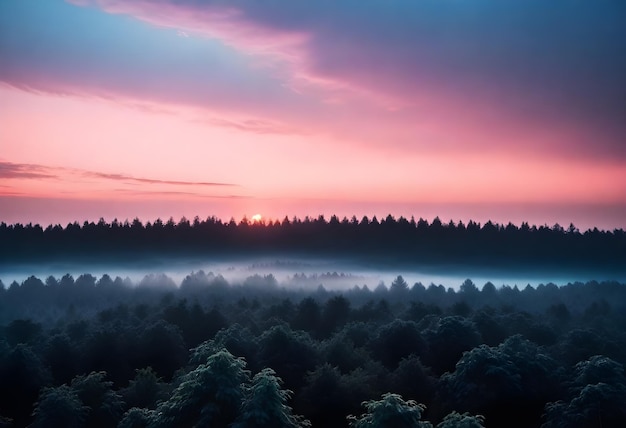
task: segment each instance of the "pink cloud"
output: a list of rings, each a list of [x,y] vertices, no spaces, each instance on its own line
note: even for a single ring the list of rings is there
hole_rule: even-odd
[[[166,198],[234,199],[243,198],[247,196],[219,192],[228,191],[242,191],[239,185],[229,183],[157,179],[116,173],[107,173],[64,167],[56,167],[37,164],[26,164],[4,161],[0,161],[0,178],[12,183],[11,186],[0,186],[0,195],[7,196],[36,196],[40,197],[49,196],[80,198],[113,199],[126,199],[138,197]],[[117,188],[114,186],[127,186]]]
[[[254,62],[260,69],[268,69],[284,82],[284,86],[297,93],[311,94],[327,103],[335,103],[356,98],[364,98],[378,103],[387,109],[408,105],[407,100],[371,86],[359,84],[352,70],[348,79],[343,76],[333,76],[328,73],[320,73],[316,68],[315,28],[286,28],[276,27],[250,16],[246,2],[211,2],[200,5],[193,3],[173,3],[167,0],[126,2],[118,0],[84,0],[79,5],[94,4],[113,14],[127,14],[160,27],[183,28],[191,33],[217,39],[232,47],[254,57]],[[348,54],[343,50],[340,55]]]
[[[146,184],[159,184],[179,186],[197,186],[220,187],[224,186],[231,187],[237,187],[237,184],[214,182],[202,182],[167,180],[148,178],[116,173],[106,173],[94,171],[89,171],[72,168],[47,166],[35,164],[24,164],[4,161],[0,161],[0,178],[9,179],[54,179],[69,175],[80,176],[90,178],[95,178],[107,180]]]
[[[526,6],[482,5],[483,15],[437,6],[401,4],[383,6],[370,2],[336,4],[332,2],[299,3],[281,2],[264,5],[249,0],[196,2],[163,0],[152,1],[90,0],[90,4],[114,14],[130,15],[159,27],[176,29],[218,40],[246,55],[264,72],[269,72],[294,94],[299,94],[309,104],[306,108],[294,99],[272,112],[255,107],[255,120],[282,121],[290,128],[307,128],[338,136],[346,143],[383,145],[388,140],[401,150],[423,151],[440,150],[474,151],[487,149],[506,152],[541,153],[551,156],[594,157],[609,161],[626,156],[621,139],[624,131],[615,116],[612,98],[593,88],[598,84],[578,72],[589,54],[584,46],[564,51],[562,67],[569,67],[567,80],[553,66],[554,56],[543,47],[554,43],[569,43],[580,46],[576,39],[581,34],[566,30],[560,39],[555,38],[551,22],[537,22],[526,12],[540,5],[532,1]],[[576,14],[563,16],[577,29]],[[602,109],[587,107],[591,102],[605,105]],[[614,79],[616,75],[608,70],[605,80]],[[596,9],[599,13],[611,15],[610,9]],[[527,29],[533,25],[537,34],[530,34]],[[242,130],[255,128],[237,125]],[[508,26],[501,26],[498,20],[503,20]],[[598,43],[611,43],[603,38]]]

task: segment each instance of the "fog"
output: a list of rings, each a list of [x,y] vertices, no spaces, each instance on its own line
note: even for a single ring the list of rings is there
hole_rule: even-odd
[[[280,407],[312,423],[290,426],[346,427],[349,415],[363,414],[363,402],[393,409],[419,408],[429,426],[455,419],[471,419],[476,427],[591,426],[600,418],[604,427],[623,427],[624,411],[626,351],[626,283],[603,281],[604,275],[564,269],[492,268],[410,265],[378,258],[375,262],[359,259],[275,257],[257,258],[179,258],[101,262],[103,258],[87,263],[21,263],[0,269],[0,394],[0,425],[15,426],[72,426],[77,413],[87,426],[139,426],[169,427],[176,426],[234,426],[232,422],[246,417],[246,402],[279,403]],[[216,408],[230,408],[226,422],[207,423],[202,417]],[[271,400],[253,395],[259,384],[273,384]],[[91,391],[97,391],[101,399],[92,399]],[[227,403],[220,397],[236,397]]]
[[[434,284],[457,290],[465,279],[471,279],[479,288],[489,281],[497,287],[507,285],[521,287],[552,283],[558,285],[576,282],[599,281],[626,281],[626,274],[614,274],[593,271],[518,268],[505,269],[422,265],[410,266],[396,266],[392,264],[370,263],[362,260],[276,257],[263,258],[195,259],[164,259],[136,262],[130,261],[122,263],[92,262],[0,265],[0,280],[8,287],[13,281],[20,283],[32,275],[43,279],[49,276],[59,278],[66,274],[76,277],[87,273],[97,277],[107,274],[113,277],[129,278],[136,285],[148,275],[161,274],[171,278],[178,286],[189,273],[201,271],[224,277],[230,284],[238,284],[255,275],[273,275],[279,285],[288,288],[309,290],[322,286],[330,290],[345,290],[358,286],[373,289],[381,284],[387,286],[400,274],[410,285],[420,283],[426,286]]]

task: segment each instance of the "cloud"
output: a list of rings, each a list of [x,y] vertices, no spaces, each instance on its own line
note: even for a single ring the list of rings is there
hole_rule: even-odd
[[[573,6],[568,0],[554,0],[549,8],[542,0],[529,0],[522,3],[508,4],[492,0],[480,0],[467,5],[451,5],[445,1],[395,1],[388,4],[366,0],[300,2],[278,1],[265,4],[252,0],[225,1],[167,0],[126,2],[121,0],[92,0],[92,4],[116,14],[128,14],[159,25],[183,26],[217,37],[238,48],[252,53],[279,56],[296,68],[295,72],[338,85],[363,86],[365,90],[380,91],[405,90],[437,77],[428,73],[439,72],[469,80],[495,79],[498,84],[530,85],[551,83],[571,89],[576,82],[598,87],[607,84],[592,78],[603,75],[618,84],[626,62],[618,53],[625,46],[623,20],[626,16],[626,5],[616,2],[601,5],[581,3]]]
[[[104,13],[98,10],[52,0],[33,3],[10,0],[0,3],[0,57],[4,58],[0,66],[0,82],[36,93],[89,96],[120,100],[127,104],[133,104],[133,100],[150,104],[175,106],[182,105],[212,110],[219,109],[222,113],[237,112],[267,118],[286,117],[284,113],[296,108],[304,114],[315,103],[306,103],[296,94],[285,88],[283,79],[275,74],[275,68],[268,68],[256,58],[236,50],[219,40],[202,37],[180,37],[178,28],[163,26],[158,27],[123,16]]]
[[[207,119],[198,119],[193,122],[199,123],[203,123],[215,126],[234,129],[245,132],[264,135],[268,134],[285,135],[305,135],[308,133],[291,126],[265,120],[257,119],[232,120],[220,118],[211,118]]]
[[[104,173],[87,171],[79,171],[84,176],[98,178],[109,180],[129,182],[145,184],[161,184],[181,186],[208,186],[212,187],[233,186],[239,186],[231,183],[209,182],[179,181],[173,180],[165,180],[145,178],[135,177],[129,175]]]
[[[114,189],[115,192],[127,195],[142,196],[189,196],[201,198],[212,199],[249,199],[251,196],[239,195],[217,195],[205,194],[197,192],[175,191],[142,191],[127,189]]]
[[[583,157],[626,159],[625,133],[626,59],[626,2],[571,2],[567,0],[510,2],[487,0],[464,2],[437,0],[380,2],[373,0],[320,0],[311,2],[238,0],[88,0],[28,2],[9,0],[0,3],[0,57],[10,59],[0,64],[0,80],[21,87],[50,92],[133,98],[172,105],[182,104],[218,111],[221,117],[256,117],[257,123],[220,118],[212,124],[255,133],[277,133],[317,127],[341,136],[340,140],[398,146],[418,150],[434,146],[468,151],[511,150]],[[450,141],[424,135],[425,124]],[[497,131],[497,143],[480,135]],[[450,137],[450,128],[459,130]],[[541,133],[555,138],[539,138]]]
[[[13,197],[28,196],[26,193],[22,192],[18,192],[10,191],[0,190],[0,198],[5,197]]]
[[[4,161],[0,161],[0,178],[9,179],[65,179],[69,177],[74,178],[95,178],[110,181],[118,181],[142,184],[156,184],[176,186],[211,187],[239,187],[239,185],[231,183],[196,181],[166,180],[142,177],[136,177],[131,175],[112,173],[107,173],[71,168],[48,166],[36,164],[15,163]]]
[[[582,141],[563,141],[555,150],[567,149],[590,156],[626,157],[625,132],[626,58],[623,54],[626,49],[626,2],[589,3],[554,0],[548,5],[543,1],[505,2],[482,0],[464,4],[430,0],[381,2],[365,0],[299,2],[283,1],[263,3],[253,0],[226,1],[168,0],[127,2],[120,0],[99,0],[91,2],[112,13],[127,14],[158,25],[185,28],[217,38],[245,53],[264,56],[282,68],[284,85],[299,93],[328,102],[344,102],[348,99],[370,98],[385,108],[412,108],[413,121],[421,116],[438,115],[456,123],[462,115],[479,127],[502,127],[505,135],[528,129],[573,128]],[[541,144],[526,140],[526,145],[540,149]],[[508,145],[504,134],[501,145]]]
[[[56,178],[56,175],[50,172],[50,168],[40,165],[6,162],[0,161],[0,178],[5,179],[43,179]]]

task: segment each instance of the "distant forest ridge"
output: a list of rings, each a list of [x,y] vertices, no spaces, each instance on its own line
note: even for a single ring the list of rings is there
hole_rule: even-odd
[[[538,227],[523,223],[519,227],[511,223],[504,225],[489,221],[483,224],[472,221],[443,223],[436,217],[432,222],[389,216],[382,219],[364,217],[360,220],[332,217],[328,220],[322,215],[316,218],[251,221],[244,217],[239,223],[232,219],[227,223],[215,217],[188,219],[148,222],[144,223],[139,220],[127,221],[71,223],[64,227],[57,225],[47,226],[0,223],[0,262],[35,261],[73,257],[129,257],[210,255],[253,255],[284,254],[306,256],[355,257],[377,263],[475,265],[507,268],[512,266],[565,267],[608,269],[623,272],[626,268],[626,233],[622,228],[607,232],[596,228],[581,232],[572,223],[567,229],[559,225]]]
[[[566,230],[559,222],[551,226],[547,224],[536,226],[524,221],[519,227],[509,221],[506,225],[495,222],[488,221],[482,225],[478,222],[471,220],[466,224],[462,221],[455,222],[453,219],[446,223],[437,216],[431,222],[421,217],[416,221],[413,215],[409,220],[403,216],[397,217],[389,214],[384,218],[379,220],[376,215],[371,217],[364,215],[359,219],[355,214],[351,218],[332,215],[328,220],[323,214],[316,217],[306,216],[302,219],[297,216],[292,217],[286,216],[282,219],[258,218],[245,216],[238,222],[233,216],[227,222],[216,216],[209,216],[204,220],[197,216],[190,220],[184,215],[178,222],[171,216],[165,223],[160,217],[153,221],[142,222],[137,216],[131,222],[128,218],[122,221],[116,218],[109,224],[103,217],[96,223],[85,220],[82,225],[77,220],[64,227],[59,223],[50,224],[45,228],[39,224],[24,224],[20,223],[10,224],[0,220],[0,228],[34,227],[45,230],[61,228],[82,227],[104,226],[109,227],[167,227],[171,228],[182,227],[201,227],[209,224],[233,227],[242,226],[269,227],[282,226],[292,224],[332,224],[353,225],[407,224],[415,228],[422,227],[442,227],[450,229],[461,229],[486,228],[532,230],[550,229],[554,231],[573,233],[606,232],[611,233],[611,230],[601,229],[596,227],[588,229],[582,232],[571,222]],[[615,228],[612,233],[624,232],[623,228]]]

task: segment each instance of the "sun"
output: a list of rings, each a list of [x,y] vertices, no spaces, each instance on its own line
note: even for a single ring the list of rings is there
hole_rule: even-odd
[[[262,218],[261,214],[254,214],[251,218],[251,220],[255,223],[261,222]]]

